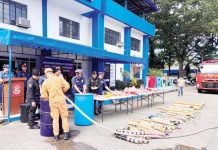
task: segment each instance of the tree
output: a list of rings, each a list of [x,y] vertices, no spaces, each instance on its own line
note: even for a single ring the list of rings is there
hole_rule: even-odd
[[[217,20],[218,12],[218,0],[156,0],[156,4],[160,12],[153,14],[148,19],[155,24],[157,29],[157,33],[156,38],[158,42],[157,47],[166,51],[165,55],[171,58],[170,55],[175,56],[174,58],[178,61],[179,65],[179,70],[180,74],[183,70],[184,64],[185,61],[192,62],[196,58],[202,53],[204,53],[202,56],[206,53],[206,50],[208,50],[207,54],[210,54],[212,50],[216,54],[217,48],[213,42],[213,44],[205,42],[202,47],[202,39],[205,39],[209,35],[213,35],[213,41],[217,38],[218,26],[218,18]],[[201,49],[204,48],[204,51]]]

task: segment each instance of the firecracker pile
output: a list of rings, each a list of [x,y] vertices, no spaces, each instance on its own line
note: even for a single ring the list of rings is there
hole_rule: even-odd
[[[171,106],[167,107],[160,107],[159,109],[159,113],[149,115],[143,119],[135,121],[132,121],[128,123],[128,127],[126,128],[117,129],[115,133],[116,138],[117,138],[130,142],[138,144],[148,143],[150,139],[164,138],[168,137],[171,132],[176,129],[180,129],[181,124],[188,121],[192,118],[196,118],[195,117],[205,105],[202,103],[194,103],[183,101],[175,101]]]

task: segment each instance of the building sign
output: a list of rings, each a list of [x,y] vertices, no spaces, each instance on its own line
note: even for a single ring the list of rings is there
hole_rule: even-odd
[[[73,66],[73,60],[64,58],[60,58],[45,56],[46,57],[42,57],[41,62],[43,67],[46,68],[50,68],[61,67],[63,68],[63,72],[66,73],[70,73],[74,71]]]

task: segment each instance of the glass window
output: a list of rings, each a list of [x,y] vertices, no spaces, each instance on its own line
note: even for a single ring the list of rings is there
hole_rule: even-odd
[[[59,20],[59,35],[61,36],[68,37],[74,39],[78,39],[79,41],[80,37],[80,24],[77,22],[70,20],[60,17]]]
[[[139,53],[140,49],[140,45],[141,41],[135,38],[131,38],[131,50],[136,51],[138,51]]]
[[[27,18],[27,6],[13,1],[7,0],[0,0],[0,22],[13,25],[16,25],[16,19],[20,17]]]
[[[107,28],[105,28],[105,43],[112,45],[115,45],[116,47],[117,43],[120,43],[121,35],[121,33],[115,31]]]

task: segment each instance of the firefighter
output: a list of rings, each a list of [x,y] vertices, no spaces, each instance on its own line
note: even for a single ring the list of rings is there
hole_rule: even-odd
[[[68,110],[66,102],[66,99],[64,94],[70,87],[69,83],[64,79],[54,75],[52,70],[51,68],[47,68],[46,67],[45,72],[46,79],[42,85],[42,97],[49,100],[49,103],[51,111],[51,116],[53,120],[53,131],[55,140],[57,141],[60,139],[59,134],[59,116],[61,116],[63,129],[64,131],[64,140],[68,140],[70,137],[69,129],[68,116]]]
[[[19,71],[18,76],[19,77],[25,77],[26,79],[24,83],[24,99],[26,99],[26,94],[27,86],[27,82],[31,76],[31,74],[27,71],[27,67],[26,63],[22,63],[21,65],[21,69],[23,70]]]
[[[37,129],[41,128],[37,125],[37,122],[35,122],[36,116],[35,111],[36,113],[37,107],[39,110],[40,106],[40,91],[38,82],[39,78],[39,72],[38,70],[34,68],[32,71],[32,77],[27,81],[27,85],[26,100],[30,107],[29,110],[28,124],[30,129]]]
[[[101,84],[100,80],[97,76],[97,75],[96,71],[94,71],[92,72],[92,76],[88,81],[88,88],[89,92],[94,94],[98,94],[98,91],[101,86]],[[96,100],[94,100],[94,114],[97,115],[98,115],[98,111],[97,113],[95,108],[97,107],[96,106]]]
[[[104,88],[108,91],[112,93],[114,92],[107,86],[107,85],[104,79],[104,72],[99,72],[99,76],[98,77],[100,81],[101,86],[100,87],[98,91],[98,95],[102,95],[103,94],[103,90]],[[101,108],[103,104],[103,102],[102,101],[98,101],[99,105],[98,110],[99,115],[101,112]]]
[[[73,99],[74,101],[74,97],[76,93],[82,94],[86,94],[86,80],[82,75],[83,70],[81,69],[77,69],[76,71],[75,69],[76,76],[74,76],[71,80],[72,85],[72,89],[71,94],[72,92]]]

